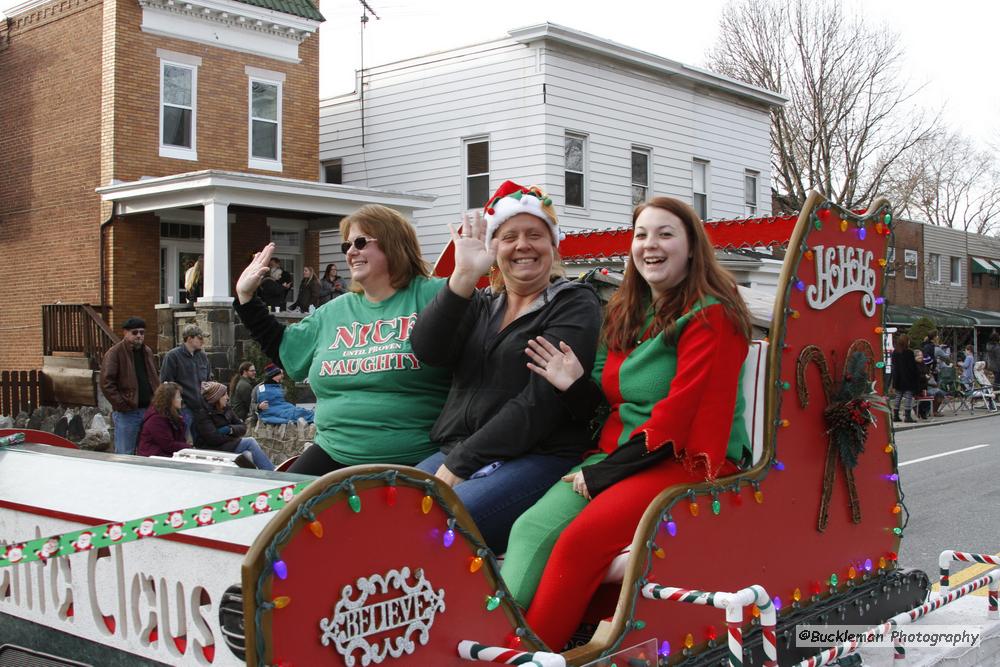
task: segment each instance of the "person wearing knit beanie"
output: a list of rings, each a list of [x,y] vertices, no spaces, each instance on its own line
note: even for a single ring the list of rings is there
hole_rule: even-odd
[[[212,381],[202,382],[201,388],[202,396],[208,405],[214,405],[219,402],[223,395],[227,393],[226,385]]]

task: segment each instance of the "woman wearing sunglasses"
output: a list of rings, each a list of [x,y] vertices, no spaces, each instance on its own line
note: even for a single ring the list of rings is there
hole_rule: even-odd
[[[296,380],[308,379],[316,397],[316,445],[307,448],[288,471],[317,476],[350,465],[378,463],[416,464],[437,449],[428,434],[443,405],[451,378],[447,370],[421,364],[411,348],[410,338],[419,312],[445,284],[443,279],[430,279],[413,227],[398,212],[383,206],[369,204],[341,221],[342,246],[351,272],[351,292],[326,304],[294,325],[283,326],[254,295],[275,248],[271,243],[256,255],[237,281],[234,308],[264,352]]]
[[[451,369],[454,375],[448,400],[430,435],[442,450],[417,466],[451,485],[472,516],[488,544],[497,553],[504,552],[512,522],[580,459],[589,445],[587,422],[573,420],[551,385],[528,369],[525,349],[529,340],[541,335],[555,343],[570,342],[588,370],[594,359],[600,323],[600,303],[592,287],[563,278],[557,252],[559,238],[557,218],[550,199],[537,187],[526,188],[509,181],[504,183],[486,206],[485,219],[464,220],[460,232],[452,229],[456,267],[447,285],[421,313],[413,335],[413,348],[422,362]],[[490,288],[475,290],[478,279],[495,265]]]

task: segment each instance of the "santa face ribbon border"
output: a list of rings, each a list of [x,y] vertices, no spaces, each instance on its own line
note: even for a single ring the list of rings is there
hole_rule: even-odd
[[[0,568],[37,561],[44,563],[52,559],[149,538],[161,537],[194,529],[249,517],[282,509],[298,494],[310,485],[310,481],[284,485],[239,496],[145,516],[125,521],[114,521],[65,533],[0,545]]]

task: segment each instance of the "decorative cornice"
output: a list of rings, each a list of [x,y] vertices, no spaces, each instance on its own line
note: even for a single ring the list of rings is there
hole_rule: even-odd
[[[226,0],[138,0],[140,6],[146,11],[164,12],[179,17],[223,25],[230,28],[247,30],[300,43],[319,29],[319,22],[238,2]]]

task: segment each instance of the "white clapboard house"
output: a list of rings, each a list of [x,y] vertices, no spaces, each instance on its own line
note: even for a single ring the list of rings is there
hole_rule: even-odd
[[[482,207],[492,192],[506,179],[543,186],[552,196],[566,230],[604,228],[629,224],[633,204],[655,193],[690,200],[706,220],[770,214],[770,111],[787,100],[773,92],[565,27],[548,23],[514,30],[502,39],[417,57],[363,70],[363,87],[348,95],[320,100],[320,154],[326,181],[434,195],[433,207],[415,212],[414,220],[427,259],[435,259],[448,240],[446,222],[457,220],[463,210]],[[332,236],[323,243],[323,261],[338,261]]]

